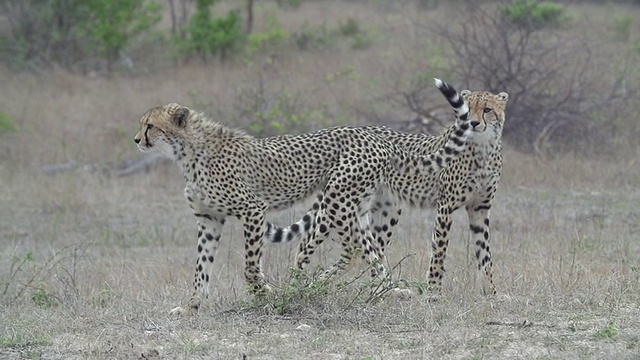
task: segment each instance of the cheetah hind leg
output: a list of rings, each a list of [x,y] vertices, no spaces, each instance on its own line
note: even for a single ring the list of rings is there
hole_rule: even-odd
[[[336,232],[338,236],[342,242],[342,252],[340,256],[340,260],[321,273],[318,277],[318,280],[325,281],[334,276],[340,273],[346,272],[350,267],[352,263],[351,260],[353,256],[353,251],[350,239],[350,237],[345,237],[344,232]]]
[[[325,272],[325,277],[332,276],[339,271],[345,271],[353,265],[352,258],[359,253],[361,257],[371,268],[371,278],[377,282],[388,280],[388,273],[384,263],[384,256],[380,252],[373,240],[373,235],[370,230],[369,219],[369,210],[360,211],[357,227],[353,224],[349,227],[350,231],[350,238],[341,237],[343,240],[343,250],[340,261],[332,266],[330,269]]]
[[[385,258],[381,247],[380,247],[375,243],[374,236],[371,230],[371,213],[373,209],[371,206],[371,197],[367,201],[363,201],[362,204],[367,206],[360,206],[358,210],[358,223],[360,230],[358,237],[354,236],[352,245],[354,249],[360,249],[362,252],[361,256],[371,268],[371,278],[378,281],[383,281],[388,279],[388,273],[385,264]]]

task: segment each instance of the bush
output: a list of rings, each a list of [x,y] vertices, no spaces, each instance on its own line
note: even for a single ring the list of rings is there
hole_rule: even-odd
[[[87,42],[87,51],[92,55],[105,59],[109,70],[114,62],[118,59],[122,51],[128,44],[132,38],[149,29],[161,20],[161,7],[153,1],[131,0],[85,0],[78,10],[82,15],[81,27],[82,34]]]
[[[285,9],[291,9],[295,10],[299,8],[302,4],[302,0],[276,0],[278,7]]]
[[[315,89],[300,90],[299,83],[289,76],[289,81],[282,82],[281,79],[288,77],[281,74],[272,74],[266,64],[273,67],[274,59],[266,59],[262,65],[256,67],[256,71],[246,73],[246,80],[242,81],[237,85],[233,103],[233,110],[226,115],[236,124],[241,127],[250,129],[252,134],[263,136],[279,135],[289,133],[300,133],[323,127],[339,124],[345,119],[333,107],[318,96],[321,89],[327,86],[327,82],[336,80],[318,81]]]
[[[103,0],[23,0],[21,1],[0,1],[0,11],[9,27],[9,34],[2,36],[2,61],[18,67],[37,67],[55,64],[70,68],[93,57],[97,57],[106,61],[109,68],[133,38],[148,30],[160,20],[160,7],[154,0],[121,0],[117,1]]]
[[[564,15],[564,6],[553,2],[530,0],[514,0],[512,4],[504,7],[502,10],[502,16],[508,21],[516,25],[526,27],[536,27],[555,26],[568,18]]]
[[[238,48],[239,44],[243,41],[244,37],[241,27],[241,19],[237,10],[229,12],[226,17],[213,18],[211,15],[211,8],[214,4],[216,0],[197,0],[196,5],[196,9],[187,26],[188,39],[182,39],[178,40],[180,45],[189,53],[195,53],[200,55],[206,61],[209,55],[218,55],[223,59],[229,58]]]
[[[340,22],[339,24],[339,28],[340,32],[343,36],[353,36],[360,33],[360,29],[359,22],[353,18],[349,17],[344,23]]]
[[[299,31],[292,34],[293,41],[299,50],[309,50],[329,48],[336,44],[337,39],[334,35],[334,32],[328,30],[328,29],[325,21],[318,27],[312,27],[306,20]]]
[[[265,19],[265,31],[259,33],[249,34],[249,49],[251,53],[262,53],[266,52],[273,53],[278,53],[283,50],[284,46],[286,45],[290,35],[280,24],[277,18],[273,15],[268,15]]]
[[[639,88],[632,82],[633,60],[623,53],[619,59],[610,59],[610,49],[600,48],[583,34],[565,29],[561,31],[551,28],[513,26],[504,22],[502,15],[512,8],[508,6],[499,9],[497,15],[479,8],[468,11],[469,16],[460,20],[463,30],[452,30],[450,24],[441,24],[433,30],[441,36],[452,51],[453,69],[456,79],[461,79],[473,90],[506,91],[510,94],[504,137],[505,141],[524,151],[532,150],[540,154],[558,150],[603,151],[612,148],[615,138],[611,136],[616,126],[616,119],[625,119],[630,115],[624,113],[628,107],[620,105],[634,97]],[[622,64],[614,68],[615,60],[621,60]]]

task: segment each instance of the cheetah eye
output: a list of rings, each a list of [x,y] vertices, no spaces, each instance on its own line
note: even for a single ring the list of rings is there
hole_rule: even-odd
[[[483,111],[485,114],[491,112],[492,110],[491,108],[487,107],[485,107]]]
[[[152,129],[153,127],[153,125],[151,124],[147,124],[147,129]]]

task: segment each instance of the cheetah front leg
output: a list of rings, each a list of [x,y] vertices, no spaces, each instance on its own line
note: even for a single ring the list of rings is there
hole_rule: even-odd
[[[492,260],[490,248],[490,223],[489,219],[490,205],[484,203],[480,205],[468,205],[466,209],[468,216],[472,242],[476,245],[476,250],[475,254],[478,262],[478,268],[481,279],[483,294],[495,294],[496,292],[492,277]]]
[[[428,283],[431,290],[440,291],[443,276],[445,271],[444,264],[449,240],[449,235],[452,223],[451,213],[455,210],[439,202],[438,201],[437,207],[435,224],[431,242],[432,251],[428,277]]]
[[[195,265],[195,272],[193,282],[194,291],[186,307],[178,307],[172,310],[170,314],[188,314],[195,313],[200,307],[203,301],[208,298],[210,278],[213,270],[214,257],[218,247],[221,236],[221,231],[225,221],[224,216],[201,212],[194,208],[194,214],[198,220],[197,225],[198,230],[197,235],[198,239],[197,254]]]
[[[264,295],[272,290],[267,284],[261,268],[261,263],[263,239],[266,229],[265,218],[265,214],[268,208],[268,204],[256,201],[253,205],[249,204],[246,213],[242,218],[244,218],[245,254],[245,278],[252,292],[258,295]]]

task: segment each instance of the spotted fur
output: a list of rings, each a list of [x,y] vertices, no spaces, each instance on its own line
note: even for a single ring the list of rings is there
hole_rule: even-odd
[[[264,232],[275,227],[265,222],[266,211],[286,208],[320,191],[326,195],[318,207],[322,216],[317,219],[314,231],[325,234],[331,227],[342,238],[344,248],[353,247],[352,241],[359,241],[368,262],[377,266],[377,271],[385,273],[373,244],[373,236],[369,228],[368,214],[371,201],[380,184],[393,184],[399,181],[413,181],[419,186],[427,186],[424,176],[399,176],[390,158],[407,159],[420,168],[432,168],[433,174],[452,162],[472,131],[467,120],[460,122],[445,146],[417,160],[368,128],[358,127],[334,127],[307,134],[257,138],[211,120],[205,115],[178,104],[173,103],[148,110],[140,119],[140,130],[134,139],[141,151],[161,153],[175,161],[181,169],[186,183],[184,194],[197,220],[198,245],[193,284],[194,291],[187,308],[175,308],[175,312],[190,312],[198,309],[207,295],[216,250],[221,237],[221,230],[227,217],[235,217],[243,222],[245,242],[245,278],[253,291],[260,293],[269,289],[260,267]],[[287,237],[270,238],[270,242],[285,242]],[[389,173],[395,174],[393,182],[388,178]],[[310,226],[296,230],[310,231]]]
[[[393,183],[389,187],[381,186],[375,194],[371,208],[372,231],[380,258],[384,258],[385,249],[389,244],[402,211],[398,204],[398,199],[412,207],[436,209],[436,218],[431,242],[432,250],[428,280],[434,290],[440,287],[444,272],[444,264],[452,222],[451,213],[464,206],[468,214],[472,239],[476,247],[476,255],[485,293],[496,293],[492,278],[492,260],[489,242],[490,238],[489,213],[502,173],[502,162],[501,139],[508,94],[504,92],[497,94],[482,91],[474,92],[465,90],[460,93],[469,107],[469,118],[474,120],[473,134],[459,156],[453,159],[450,165],[435,174],[414,157],[412,161],[395,156],[391,163],[403,176],[404,181]],[[437,136],[425,134],[410,134],[377,127],[366,127],[368,131],[384,138],[413,155],[424,155],[432,153],[443,146],[457,130],[455,124]],[[296,266],[303,269],[309,262],[311,256],[324,239],[304,231],[314,225],[309,223],[323,199],[321,194],[311,210],[293,226],[272,230],[271,234],[281,232],[294,239],[303,241],[296,259]],[[341,263],[348,263],[352,256],[351,249],[347,249],[348,253],[342,253]]]

